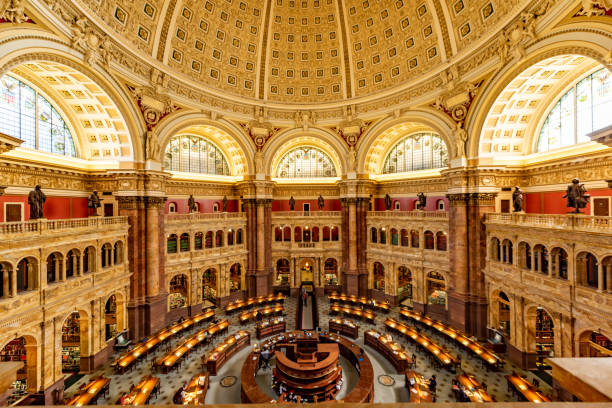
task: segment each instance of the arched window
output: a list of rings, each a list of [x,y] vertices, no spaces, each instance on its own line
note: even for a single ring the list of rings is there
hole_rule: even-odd
[[[308,226],[305,226],[303,232],[303,242],[310,242],[311,240],[311,231]]]
[[[301,146],[291,150],[284,155],[279,164],[275,175],[280,178],[303,178],[326,177],[336,177],[337,173],[336,169],[329,155],[320,149],[309,146]]]
[[[587,134],[606,127],[612,124],[612,120],[608,112],[612,103],[612,76],[607,68],[603,68],[584,78],[566,92],[557,102],[550,111],[540,131],[536,151],[541,152],[588,141],[590,140]]]
[[[392,147],[384,161],[383,170],[383,174],[397,173],[401,173],[420,170],[442,168],[448,166],[448,153],[446,144],[440,137],[432,133],[427,133],[422,132],[410,135],[402,139]]]
[[[394,210],[395,210],[399,211],[401,207],[399,199],[398,201],[397,199],[394,203]]]
[[[231,175],[228,162],[223,153],[216,145],[209,140],[200,136],[192,135],[181,135],[171,139],[166,148],[164,159],[164,166],[166,170],[206,174],[227,176]]]
[[[434,249],[434,235],[432,231],[425,231],[424,235],[425,243],[425,249]]]
[[[379,234],[379,242],[382,244],[387,244],[386,231],[384,227],[380,229]]]
[[[78,250],[74,249],[68,252],[66,256],[66,278],[71,278],[77,275],[79,270],[80,260],[80,254]]]
[[[236,235],[236,243],[237,245],[241,245],[243,242],[243,231],[242,229],[238,229]]]
[[[173,234],[168,237],[167,242],[167,253],[171,254],[173,253],[177,253],[178,239],[177,235]]]
[[[205,248],[213,248],[213,235],[214,235],[212,231],[208,231],[205,236]]]
[[[203,233],[201,232],[197,232],[194,236],[194,250],[199,250],[203,249]]]
[[[294,230],[294,242],[301,242],[302,240],[302,232],[301,227],[295,227]]]
[[[399,235],[397,229],[393,228],[391,230],[391,244],[396,246],[399,245]]]
[[[528,243],[524,242],[519,242],[519,266],[523,269],[531,269],[532,259],[531,247]]]
[[[279,227],[275,227],[274,233],[275,241],[276,242],[281,242],[282,240],[282,229]]]
[[[180,250],[181,252],[185,252],[189,251],[189,234],[185,233],[183,233],[180,237]]]
[[[171,213],[176,213],[177,211],[176,203],[171,202],[168,206],[168,212]]]
[[[445,233],[440,231],[436,233],[436,246],[437,250],[442,251],[446,251],[447,249],[447,237]]]
[[[326,226],[322,228],[322,240],[325,241],[330,241],[330,228]]]
[[[122,241],[118,241],[114,244],[113,251],[113,263],[116,265],[122,264],[123,258],[124,257],[123,250],[123,243]]]
[[[376,228],[374,227],[372,227],[371,230],[371,242],[373,243],[377,243],[378,241],[378,233]]]
[[[291,240],[291,227],[287,226],[283,228],[283,241],[286,242],[290,242]]]
[[[320,238],[320,232],[319,227],[316,226],[312,228],[312,242],[319,242]]]
[[[46,152],[68,156],[76,157],[76,152],[72,136],[62,116],[46,98],[28,85],[13,77],[7,75],[0,78],[0,91],[3,95],[0,99],[0,132],[25,141],[21,146]]]
[[[513,244],[511,240],[505,239],[502,244],[502,259],[501,259],[503,263],[512,264],[513,262]]]
[[[440,199],[439,198],[436,202],[436,209],[439,211],[444,211],[445,209],[445,204],[444,200]]]
[[[419,248],[419,235],[418,231],[414,230],[412,230],[410,231],[411,241],[411,247],[414,248]]]
[[[339,229],[337,226],[333,226],[331,229],[331,240],[334,241],[338,241],[339,239]]]
[[[546,247],[540,244],[534,246],[533,254],[534,256],[534,271],[540,272],[544,274],[548,274],[548,251]]]
[[[499,262],[501,258],[501,246],[500,242],[498,238],[494,237],[491,241],[491,249],[490,254],[493,261]]]
[[[233,247],[234,243],[234,234],[233,230],[229,229],[227,233],[227,244],[228,246],[232,245]]]
[[[223,231],[219,230],[216,233],[215,247],[221,247],[224,245],[223,238]]]
[[[553,276],[563,279],[568,280],[568,255],[566,251],[562,248],[556,247],[551,252],[551,256]]]

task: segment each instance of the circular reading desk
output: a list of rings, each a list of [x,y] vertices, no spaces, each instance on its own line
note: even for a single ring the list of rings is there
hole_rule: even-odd
[[[272,337],[261,343],[260,347],[249,354],[242,368],[241,377],[241,399],[243,403],[273,403],[278,401],[264,392],[257,384],[255,377],[260,364],[260,349],[267,348],[274,351],[276,359],[275,378],[289,388],[295,390],[295,394],[306,397],[311,402],[320,402],[333,399],[337,391],[335,387],[337,381],[341,376],[342,371],[338,363],[338,354],[344,356],[355,368],[359,375],[359,380],[356,385],[341,401],[352,403],[373,402],[373,370],[371,362],[361,347],[341,336],[326,332],[317,333],[313,331],[295,331],[281,334]]]

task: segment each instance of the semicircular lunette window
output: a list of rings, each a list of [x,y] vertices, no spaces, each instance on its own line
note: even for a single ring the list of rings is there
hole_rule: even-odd
[[[164,156],[164,170],[206,174],[227,176],[231,175],[228,162],[220,149],[212,142],[204,137],[192,135],[183,135],[172,138],[166,148]]]
[[[0,79],[0,132],[24,141],[22,147],[68,156],[76,157],[76,152],[72,136],[62,116],[46,98],[33,88],[12,76],[6,75]]]
[[[291,150],[284,155],[280,162],[276,173],[278,178],[307,178],[330,177],[336,177],[337,173],[336,169],[329,155],[320,149],[309,146],[301,146]]]
[[[407,136],[399,141],[389,152],[384,162],[383,169],[383,174],[401,173],[429,169],[443,168],[448,166],[448,153],[446,144],[440,137],[432,133],[426,133],[422,132]]]
[[[603,68],[582,79],[562,96],[551,109],[540,131],[536,151],[541,152],[589,141],[590,139],[587,135],[592,132],[612,125],[612,119],[609,113],[612,106],[612,75],[607,68]]]

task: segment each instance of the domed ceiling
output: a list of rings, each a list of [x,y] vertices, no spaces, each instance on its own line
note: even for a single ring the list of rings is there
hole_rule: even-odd
[[[87,5],[115,30],[139,49],[206,86],[234,96],[285,103],[335,102],[372,94],[418,79],[418,75],[441,66],[455,55],[468,50],[475,40],[486,39],[486,33],[498,30],[501,22],[518,13],[528,1],[481,0],[261,0],[86,0]],[[109,13],[100,15],[102,9]]]

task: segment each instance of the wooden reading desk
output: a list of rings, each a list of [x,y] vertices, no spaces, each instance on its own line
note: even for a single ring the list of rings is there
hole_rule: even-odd
[[[364,333],[364,344],[372,346],[390,362],[391,362],[396,369],[398,373],[403,373],[414,363],[402,345],[389,339],[384,335],[376,330],[370,329]]]
[[[346,319],[334,318],[329,320],[329,331],[333,333],[337,333],[357,340],[358,336],[359,326],[355,325],[352,321]]]
[[[81,406],[94,404],[100,395],[108,392],[109,386],[111,379],[101,376],[91,380],[90,382],[80,389],[80,393],[67,401],[65,405]]]
[[[261,339],[275,334],[284,332],[286,329],[286,323],[283,317],[282,316],[272,319],[267,319],[257,323],[256,328],[256,335],[257,339]]]
[[[275,303],[283,304],[285,298],[285,294],[279,293],[275,295],[262,296],[254,298],[250,298],[246,300],[240,300],[231,302],[226,306],[225,310],[228,314],[255,306],[259,306],[268,304]]]
[[[330,315],[335,315],[342,314],[355,317],[361,319],[370,323],[374,323],[374,320],[376,316],[373,312],[356,308],[349,307],[336,305],[330,305]]]
[[[264,317],[282,315],[284,312],[284,306],[280,304],[277,304],[273,306],[268,306],[260,309],[249,311],[242,312],[239,317],[240,323],[245,324],[251,320],[256,319],[260,317]]]
[[[429,390],[429,382],[420,374],[414,371],[410,370],[405,372],[405,385],[409,392],[410,396],[410,403],[430,403],[434,402],[433,397]]]
[[[189,382],[184,391],[185,393],[182,402],[183,405],[204,405],[205,399],[206,394],[209,387],[209,378],[208,374],[204,373],[199,373],[192,377]]]
[[[160,380],[158,377],[147,376],[130,391],[117,401],[117,405],[144,405],[148,404],[149,399],[152,394],[159,394]]]
[[[464,387],[464,394],[468,397],[471,402],[494,402],[494,400],[484,389],[474,376],[470,374],[465,373],[455,376],[458,383]],[[461,391],[456,390],[457,393]]]
[[[537,403],[544,402],[550,402],[550,399],[544,395],[530,382],[524,378],[515,373],[505,376],[509,384],[518,392],[523,396],[526,401]]]
[[[217,375],[219,370],[228,359],[243,348],[250,344],[250,335],[248,331],[241,330],[227,337],[223,343],[219,345],[206,356],[202,357],[202,362],[205,366],[210,376],[211,375]]]

